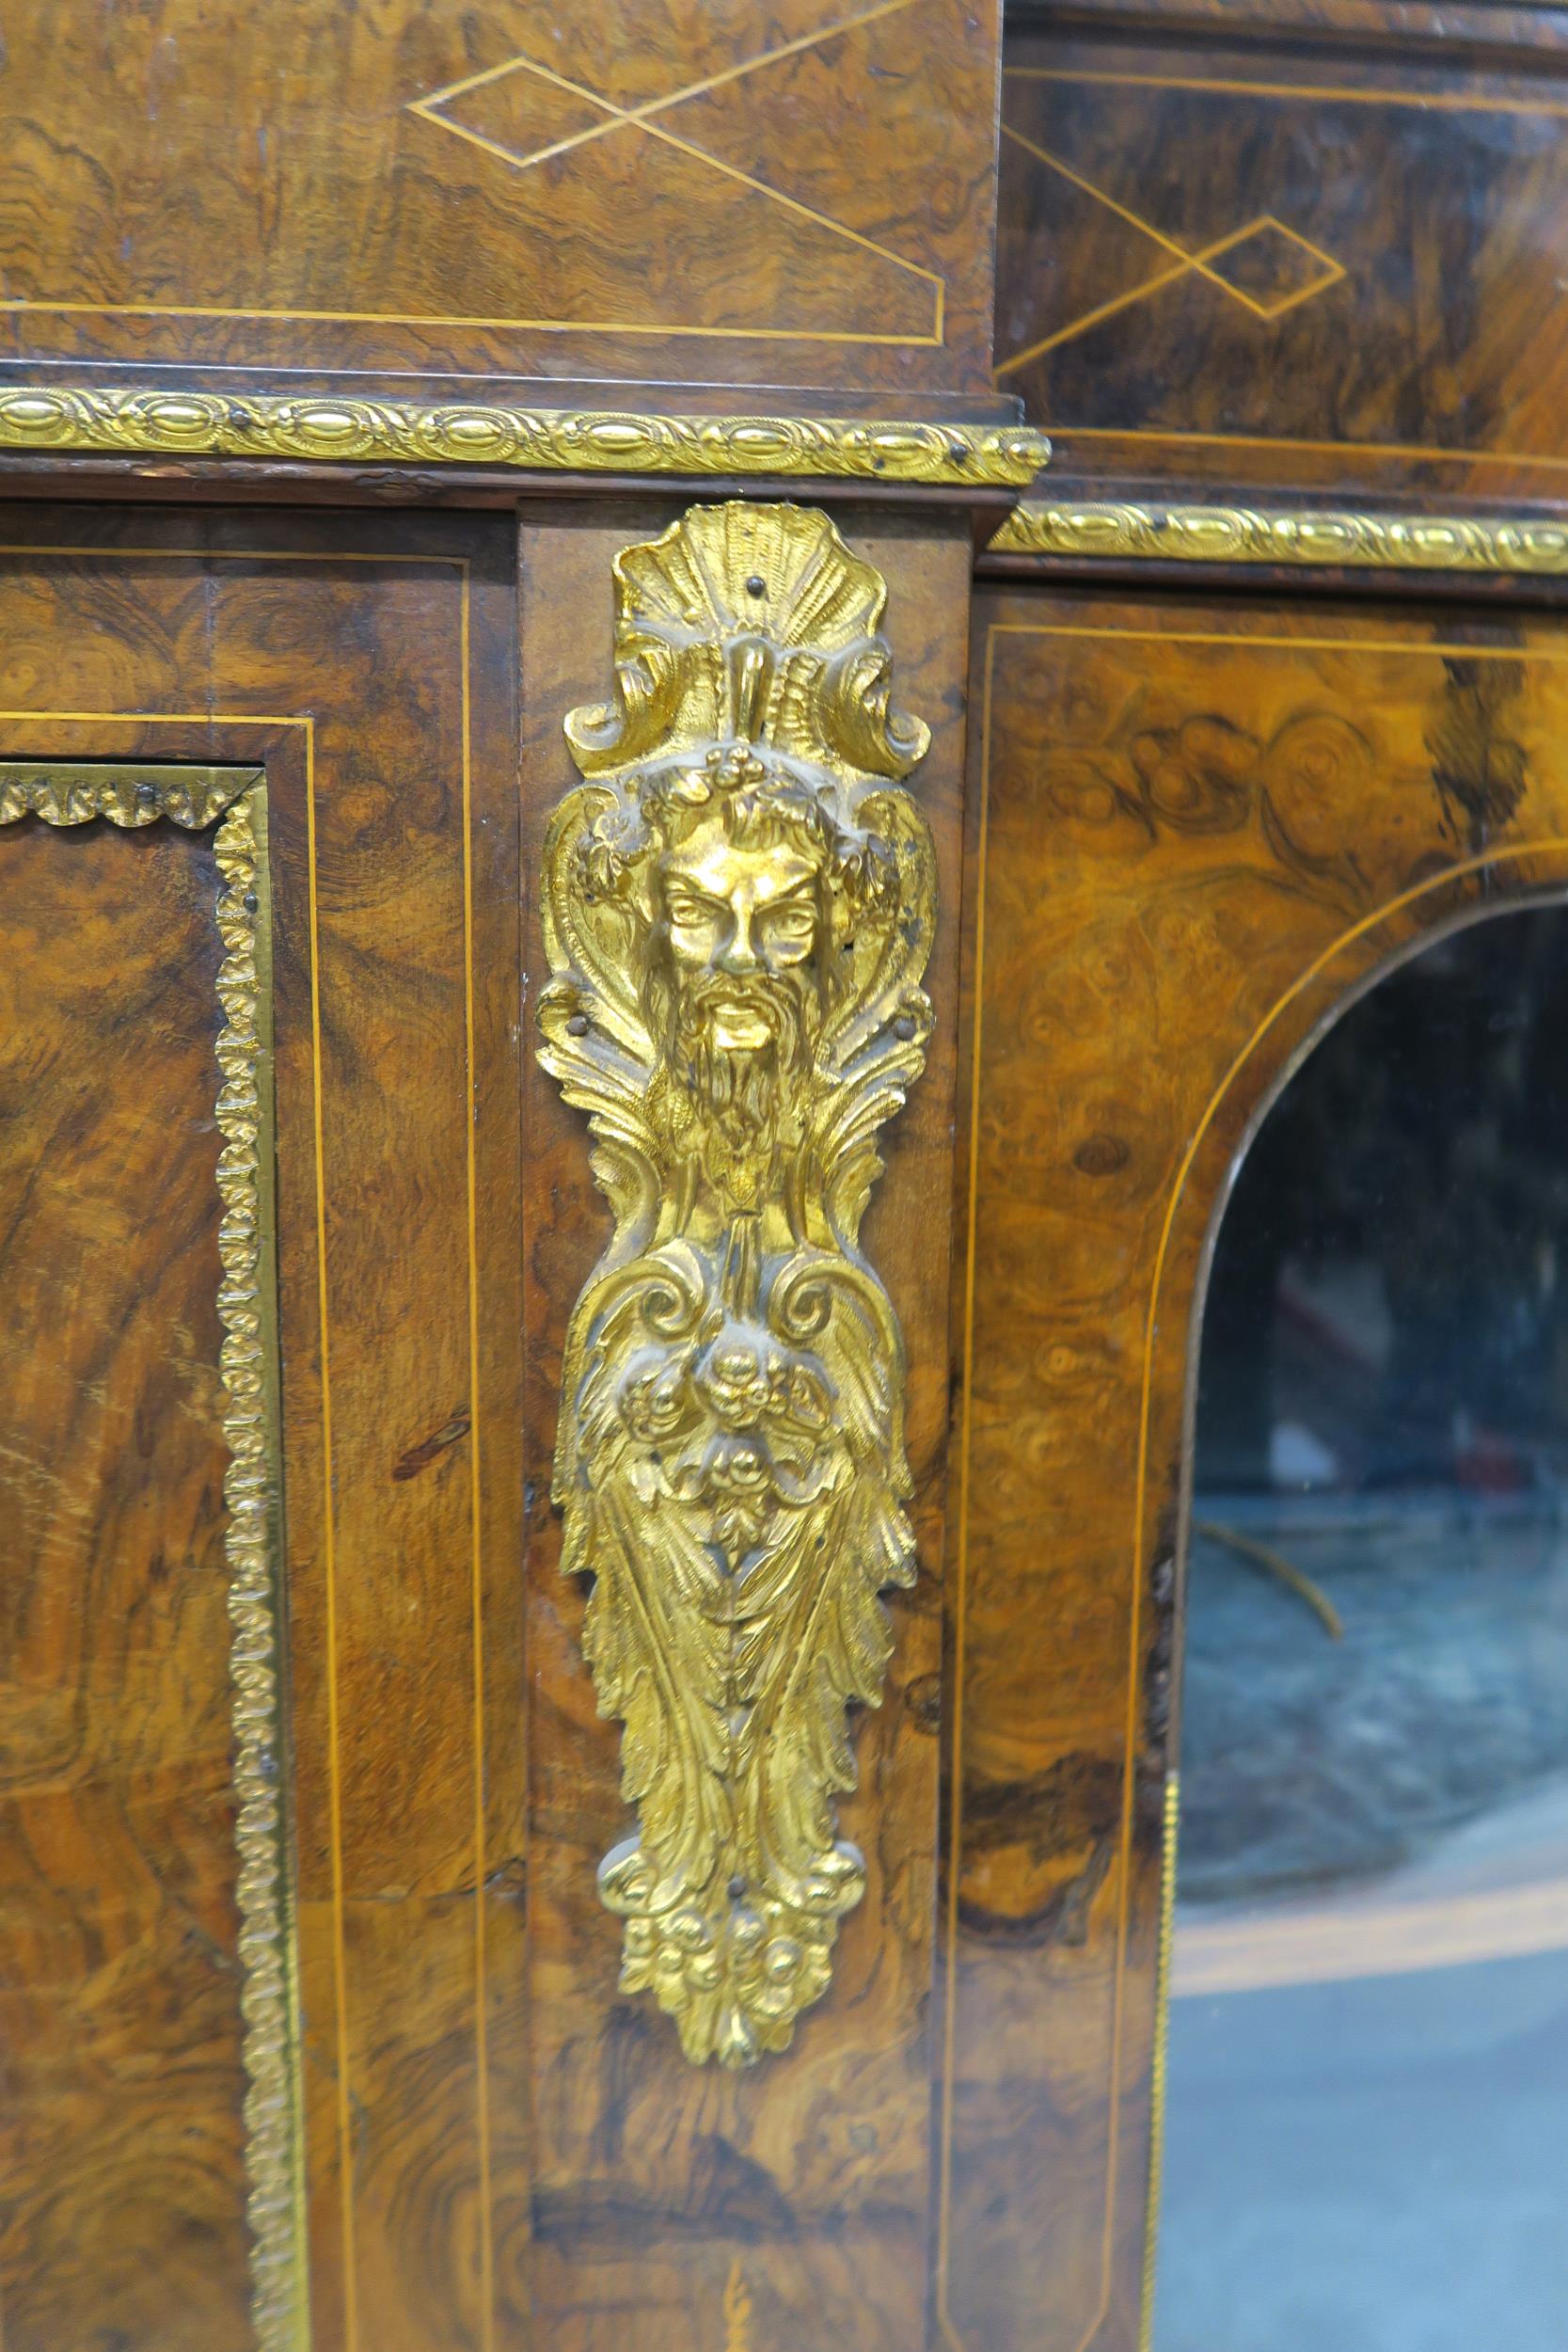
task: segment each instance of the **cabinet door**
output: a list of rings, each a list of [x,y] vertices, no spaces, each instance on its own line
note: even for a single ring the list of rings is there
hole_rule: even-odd
[[[1210,1297],[1214,1331],[1269,1311],[1279,1263],[1231,1262],[1220,1220],[1242,1153],[1319,1037],[1391,969],[1481,916],[1568,888],[1568,635],[1551,614],[1249,598],[1129,597],[1022,588],[985,596],[976,630],[972,1041],[976,1105],[954,1600],[961,1670],[955,1700],[945,2311],[955,2343],[989,2352],[1131,2352],[1149,2325],[1178,1793],[1172,1708],[1192,1489],[1191,1436],[1240,1421],[1212,1387],[1198,1400],[1196,1337],[1217,1229],[1224,1278]],[[1211,1858],[1276,1802],[1292,1735],[1316,1748],[1291,1780],[1298,1820],[1330,1752],[1298,1688],[1269,1730],[1275,1783],[1229,1760],[1230,1822],[1206,1821]],[[1241,1920],[1221,1977],[1214,1942],[1174,1940],[1179,1979],[1218,1993],[1329,1951],[1321,1921],[1276,1927],[1269,1953]],[[1433,1125],[1411,1054],[1336,1101],[1345,1149],[1318,1152],[1351,1200],[1354,1132],[1374,1084],[1403,1090],[1398,1142],[1406,1152]],[[1286,2289],[1273,2307],[1213,2290],[1196,2320],[1173,2292],[1170,2345],[1214,2342],[1220,2314],[1240,2342],[1276,2341]],[[1495,1105],[1472,1105],[1423,1187],[1429,1233],[1448,1178],[1484,1169],[1505,1133]],[[1261,2167],[1227,2175],[1230,2237],[1181,2248],[1177,2269],[1213,2271],[1243,2240],[1257,2262]],[[1251,2026],[1218,2026],[1204,2055],[1218,2112],[1243,2081]],[[1515,1229],[1560,1196],[1561,1172],[1518,1154]],[[1540,1888],[1533,1919],[1561,1998],[1561,1880]],[[1461,1954],[1450,1885],[1434,1888],[1418,1940]],[[1562,1730],[1551,1622],[1538,1642],[1542,1714]],[[1447,1664],[1450,1700],[1507,1645],[1477,1617],[1478,1662]],[[1351,2265],[1336,2285],[1325,2340],[1354,2340]],[[1279,1542],[1241,1525],[1256,1573],[1277,1575]],[[1371,1975],[1380,1963],[1369,1908],[1345,1932]],[[1373,1727],[1387,1776],[1415,1771],[1387,1724]],[[1478,1295],[1485,1218],[1479,1198],[1464,1275]],[[1195,2008],[1179,2049],[1187,2091],[1200,2069]],[[1299,1192],[1312,1156],[1300,1144],[1273,1170]],[[1280,1475],[1300,1478],[1307,1439],[1285,1430]],[[1203,2217],[1201,2183],[1184,2178],[1175,2199],[1189,2223]],[[1218,1730],[1194,1714],[1195,1760],[1212,1762]],[[1302,1644],[1326,1643],[1296,1579]],[[1212,1667],[1215,1630],[1195,1618],[1199,1670]],[[1420,1987],[1405,2000],[1408,2048],[1422,2036]],[[1376,1773],[1348,1773],[1343,1803],[1363,1804]],[[1430,1549],[1441,1548],[1448,1500],[1431,1498]],[[1237,2102],[1237,2135],[1271,2126]],[[1356,2065],[1378,2057],[1363,2020]],[[1338,1365],[1340,1414],[1356,1374]],[[1278,2110],[1293,2092],[1279,2051]]]
[[[515,857],[512,534],[506,526],[177,518],[28,510],[7,518],[0,771],[0,1392],[5,1705],[0,1965],[5,2028],[3,2289],[8,2344],[182,2347],[478,2342],[486,2169],[515,2164],[519,2120],[484,2076],[515,2062],[522,1926],[515,1861],[521,1788]]]

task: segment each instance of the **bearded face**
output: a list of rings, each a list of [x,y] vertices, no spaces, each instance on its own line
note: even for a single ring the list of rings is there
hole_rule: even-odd
[[[669,1061],[722,1126],[754,1127],[809,1069],[821,1014],[818,954],[823,921],[821,860],[785,842],[749,846],[735,841],[717,814],[692,831],[660,864],[659,1030]]]

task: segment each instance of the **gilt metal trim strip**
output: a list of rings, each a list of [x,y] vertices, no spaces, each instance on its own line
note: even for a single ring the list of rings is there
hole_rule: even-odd
[[[305,2352],[309,2338],[296,1933],[289,1857],[282,1692],[281,1481],[274,1206],[271,924],[264,771],[250,767],[163,766],[140,762],[32,762],[0,761],[0,826],[34,814],[49,826],[71,827],[100,817],[127,831],[166,819],[190,832],[218,824],[213,849],[222,883],[214,914],[224,953],[214,987],[225,1022],[214,1045],[220,1078],[214,1111],[218,1133],[220,1371],[226,1395],[223,1432],[230,1457],[225,1478],[232,1708],[243,2058],[248,2080],[245,2114],[253,2324],[258,2352]]]
[[[1048,460],[1050,441],[1033,428],[907,421],[859,421],[799,415],[712,415],[546,409],[489,403],[414,403],[387,399],[37,386],[0,387],[0,450],[274,458],[365,463],[451,464],[540,471],[696,476],[850,479],[931,486],[1025,486]]]
[[[215,1046],[223,1078],[215,1116],[224,1142],[216,1171],[224,1211],[219,1230],[221,1369],[228,1400],[223,1428],[230,1457],[225,1482],[230,1590],[240,1955],[244,1982],[246,2155],[252,2235],[253,2320],[260,2352],[301,2352],[309,2338],[297,1939],[290,1863],[282,1687],[285,1667],[280,1515],[280,1413],[274,1184],[270,873],[265,787],[258,783],[233,802],[215,834],[214,853],[223,883],[216,916],[226,954],[215,985],[227,1022]]]
[[[166,818],[187,830],[205,830],[260,778],[261,771],[229,766],[161,765],[139,762],[0,760],[0,824],[8,824],[32,813],[51,826],[69,827],[102,817],[121,829],[136,829]]]
[[[927,752],[928,729],[891,708],[884,582],[816,510],[736,502],[691,510],[658,539],[617,557],[613,701],[570,714],[565,734],[584,781],[557,808],[545,850],[541,899],[550,979],[539,1005],[540,1058],[594,1132],[593,1173],[614,1211],[614,1233],[576,1304],[566,1339],[553,1493],[565,1517],[563,1571],[593,1576],[583,1643],[603,1714],[623,1720],[622,1790],[639,1826],[599,1867],[601,1899],[624,1920],[622,1991],[650,1991],[677,2024],[687,2058],[739,2068],[788,2046],[799,2012],[827,1991],[840,1922],[864,1894],[865,1862],[836,1832],[834,1795],[856,1785],[850,1709],[879,1703],[894,1636],[879,1593],[914,1582],[903,1339],[888,1293],[858,1245],[861,1221],[881,1165],[876,1138],[922,1072],[933,1016],[922,985],[936,916],[935,847],[924,816],[902,784]]]
[[[1159,1927],[1156,1963],[1154,2044],[1150,2062],[1148,2202],[1145,2225],[1138,2352],[1152,2352],[1167,2105],[1171,1975],[1176,1922],[1177,1867],[1180,1833],[1180,1788],[1179,1775],[1172,1772],[1166,1778],[1164,1796]]]
[[[1568,576],[1568,523],[1525,516],[1423,516],[1389,510],[1268,509],[1187,503],[1164,505],[1109,501],[1024,501],[1014,509],[990,542],[989,553],[1227,564],[1509,574],[1537,577]]]

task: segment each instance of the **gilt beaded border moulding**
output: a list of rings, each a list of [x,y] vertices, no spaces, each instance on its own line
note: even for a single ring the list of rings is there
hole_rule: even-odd
[[[270,896],[264,774],[261,769],[127,762],[0,762],[0,827],[32,817],[59,829],[102,818],[125,831],[166,820],[191,833],[217,825],[213,846],[220,884],[214,917],[223,953],[214,989],[224,1021],[214,1046],[219,1079],[214,1108],[218,1134],[220,1373],[227,1397],[222,1428],[230,1457],[224,1484],[228,1567],[243,2058],[248,2081],[245,2108],[252,2323],[259,2352],[302,2352],[309,2342],[293,1907],[287,1847],[278,1533],[279,1440],[272,1158]]]
[[[1122,501],[1025,500],[1015,508],[990,542],[989,553],[1225,564],[1512,574],[1534,577],[1568,576],[1568,523],[1526,516],[1442,516],[1321,508],[1264,509],[1193,504],[1148,505]]]
[[[894,421],[869,421],[802,416],[716,416],[559,410],[483,404],[416,404],[378,399],[0,386],[0,450],[454,465],[546,471],[722,477],[820,477],[932,486],[1026,486],[1048,460],[1049,442],[1030,427]]]
[[[862,1218],[881,1165],[876,1138],[922,1072],[933,1014],[921,986],[936,915],[935,851],[927,822],[902,783],[926,754],[928,729],[891,708],[884,583],[819,511],[734,502],[691,510],[658,539],[617,557],[613,701],[570,713],[566,739],[585,780],[560,803],[546,841],[541,905],[551,979],[539,1006],[540,1057],[594,1132],[593,1171],[613,1212],[614,1233],[578,1298],[567,1330],[554,1493],[564,1514],[563,1571],[592,1576],[583,1643],[602,1714],[623,1721],[622,1790],[639,1826],[599,1867],[601,1899],[624,1920],[621,1990],[655,1994],[691,2059],[742,2067],[789,2044],[799,2012],[827,1991],[839,1923],[864,1893],[863,1856],[836,1836],[834,1795],[855,1786],[851,1708],[879,1703],[893,1636],[881,1591],[913,1582],[903,1342],[892,1301],[858,1243]]]

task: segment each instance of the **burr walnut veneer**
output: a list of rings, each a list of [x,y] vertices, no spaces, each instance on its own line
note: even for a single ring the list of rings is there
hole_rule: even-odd
[[[847,513],[855,557],[900,583],[886,624],[902,697],[930,717],[918,803],[934,845],[926,1080],[892,1136],[865,1240],[903,1329],[902,1421],[911,1554],[884,1705],[856,1731],[860,1785],[841,1821],[864,1856],[864,1894],[842,1932],[832,1992],[785,2056],[735,2076],[693,2066],[668,2025],[617,1990],[620,1936],[595,1892],[595,1866],[626,1830],[615,1724],[597,1716],[548,1487],[567,1316],[607,1237],[578,1126],[524,1047],[546,967],[536,881],[549,810],[575,776],[560,721],[610,676],[611,556],[673,519],[668,506],[537,509],[522,539],[500,519],[185,516],[27,507],[6,517],[0,912],[5,932],[7,1748],[5,2289],[8,2345],[119,2340],[151,2346],[611,2344],[634,2302],[642,2344],[723,2343],[741,2296],[774,2344],[806,2345],[833,2307],[890,2349],[919,2329],[931,2243],[930,2036],[945,1470],[946,1353],[968,538],[952,526]],[[266,1089],[276,1097],[276,1303],[259,1336],[280,1378],[275,1573],[260,1634],[232,1626],[223,1486],[234,1409],[271,1410],[222,1357],[220,878],[205,804],[153,821],[155,780],[236,771],[264,809],[269,867]],[[252,1638],[274,1646],[281,1695],[267,1751],[279,1887],[271,1950],[256,1947],[232,1763],[230,1668]],[[256,2107],[258,1967],[276,1956],[289,1978],[264,2086],[286,2112]]]
[[[1394,959],[1502,903],[1568,888],[1562,147],[1568,11],[1408,0],[1084,0],[1040,14],[992,0],[482,0],[21,3],[0,64],[0,2344],[27,2352],[1147,2352],[1160,2131],[1162,1915],[1169,1900],[1192,1343],[1210,1242],[1239,1153],[1311,1040]]]

